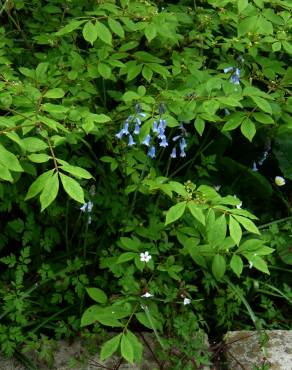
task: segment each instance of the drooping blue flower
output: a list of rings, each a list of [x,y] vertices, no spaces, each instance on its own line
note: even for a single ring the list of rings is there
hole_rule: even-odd
[[[153,157],[154,159],[156,155],[156,151],[154,146],[151,146],[148,151],[147,155],[153,159]]]
[[[135,122],[139,125],[141,125],[141,119],[137,117],[135,118]]]
[[[129,123],[127,119],[124,123],[123,127],[115,136],[119,139],[120,139],[124,136],[122,135],[128,135],[129,133]]]
[[[176,158],[177,156],[176,152],[176,148],[174,147],[172,150],[171,154],[170,155],[171,158]]]
[[[136,135],[139,135],[140,131],[140,127],[139,124],[137,124],[136,123],[135,128],[133,133]]]
[[[236,85],[240,84],[240,69],[238,68],[236,68],[235,71],[230,78],[230,82]]]
[[[223,69],[225,70],[223,70],[225,74],[233,70],[235,68],[231,66],[230,66],[226,68]]]
[[[166,108],[164,103],[160,103],[158,111],[160,116],[162,115],[166,112]]]
[[[162,140],[166,138],[165,133],[165,129],[161,127],[158,127],[158,135],[157,137]]]
[[[178,135],[172,138],[174,139],[171,140],[176,141],[181,138],[181,135]]]
[[[141,112],[141,106],[138,102],[135,106],[135,111],[137,114]]]
[[[159,145],[160,147],[164,147],[164,148],[168,146],[168,144],[165,134],[161,141]]]
[[[143,145],[149,146],[150,144],[151,136],[148,134],[144,140],[142,142]]]
[[[142,117],[146,117],[146,113],[141,112],[139,113],[138,114]]]
[[[129,138],[128,146],[132,146],[135,145],[135,141],[134,141],[132,136],[130,133]]]
[[[183,138],[182,137],[179,143],[180,149],[181,151],[185,151],[183,150],[187,147],[186,140]]]
[[[158,131],[157,123],[155,120],[153,123],[152,129],[153,133],[157,133]]]
[[[253,162],[252,172],[253,170],[253,172],[257,172],[258,170],[256,163],[257,162]]]
[[[230,115],[230,111],[226,108],[224,108],[224,111],[225,115]]]
[[[184,149],[180,148],[180,157],[186,157],[186,153],[185,153]]]
[[[159,120],[159,124],[158,129],[162,129],[165,130],[166,126],[166,121],[164,119],[160,118]]]

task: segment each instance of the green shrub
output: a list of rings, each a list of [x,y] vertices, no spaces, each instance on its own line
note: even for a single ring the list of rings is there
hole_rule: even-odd
[[[1,10],[3,21],[0,31],[0,165],[1,227],[0,248],[2,269],[0,342],[2,352],[10,356],[24,344],[36,343],[38,337],[70,337],[87,325],[94,324],[97,333],[103,326],[118,333],[102,345],[101,358],[106,359],[119,348],[123,359],[140,362],[143,346],[133,331],[152,330],[166,355],[181,345],[174,356],[177,366],[192,368],[208,361],[200,346],[193,344],[186,354],[184,347],[195,332],[230,328],[235,319],[238,326],[245,311],[245,326],[264,327],[270,323],[253,311],[247,297],[254,291],[257,278],[273,286],[261,273],[270,274],[267,263],[283,268],[271,253],[278,248],[269,238],[262,237],[256,223],[270,222],[290,214],[289,182],[292,178],[291,161],[291,89],[291,5],[289,1],[239,0],[178,1],[174,4],[166,1],[36,1],[4,2]],[[96,304],[87,308],[90,304],[86,291]],[[288,287],[283,299],[288,298],[291,294]],[[276,312],[272,318],[276,319],[283,314]],[[214,309],[219,317],[214,320]]]

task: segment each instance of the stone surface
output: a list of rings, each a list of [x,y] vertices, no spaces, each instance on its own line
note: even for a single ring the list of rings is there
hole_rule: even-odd
[[[105,369],[112,370],[116,369],[123,370],[159,370],[158,364],[151,351],[157,347],[157,344],[153,335],[149,333],[144,333],[143,335],[150,347],[144,346],[142,365],[137,366],[123,363],[118,367],[119,359],[118,357],[114,357],[102,364],[99,360],[98,350],[99,346],[96,342],[96,354],[90,355],[86,349],[86,346],[82,344],[82,340],[77,340],[70,344],[65,341],[59,341],[55,347],[54,345],[54,363],[52,367],[48,367],[45,363],[39,362],[32,353],[26,356],[36,365],[38,370],[88,370]],[[15,359],[7,360],[0,357],[0,370],[26,370],[26,368],[20,364]],[[200,367],[200,370],[211,370],[208,366]],[[208,339],[206,335],[206,345],[208,348]],[[163,369],[170,369],[166,365]]]
[[[228,332],[225,338],[225,352],[228,362],[228,369],[233,370],[254,370],[256,365],[260,369],[264,363],[269,365],[269,370],[292,370],[292,331],[280,330],[269,330],[262,332],[262,339],[265,332],[267,336],[267,342],[264,338],[263,344],[265,345],[261,346],[260,334],[253,331],[238,331]]]

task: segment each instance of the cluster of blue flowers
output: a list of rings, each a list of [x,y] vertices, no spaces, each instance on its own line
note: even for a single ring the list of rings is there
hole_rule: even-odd
[[[240,69],[238,68],[232,67],[234,66],[230,66],[226,68],[224,68],[224,72],[225,74],[232,71],[232,74],[230,78],[230,82],[236,85],[240,84]]]
[[[145,113],[141,112],[141,108],[140,104],[136,104],[135,107],[135,115],[130,115],[126,120],[123,125],[123,127],[116,135],[117,139],[121,139],[125,136],[128,136],[128,146],[134,146],[136,143],[133,137],[133,135],[137,136],[140,132],[140,128],[142,123],[140,117],[146,117]],[[134,126],[134,130],[130,129],[131,126]]]
[[[152,159],[156,157],[156,149],[157,143],[159,147],[165,148],[169,146],[169,142],[166,133],[166,129],[167,125],[166,120],[162,117],[166,110],[164,105],[162,102],[159,107],[159,114],[158,119],[154,121],[151,129],[149,134],[142,140],[141,144],[148,148],[147,155]],[[123,124],[123,128],[116,134],[116,137],[121,140],[124,136],[128,136],[128,146],[130,147],[135,145],[136,143],[133,136],[137,136],[140,134],[141,120],[138,116],[144,117],[147,115],[141,112],[141,107],[138,103],[135,107],[136,115],[130,115]],[[177,158],[177,151],[179,148],[179,157],[186,157],[186,153],[185,150],[187,146],[186,140],[185,138],[187,133],[182,123],[179,127],[180,133],[171,139],[174,143],[170,156],[172,158]]]

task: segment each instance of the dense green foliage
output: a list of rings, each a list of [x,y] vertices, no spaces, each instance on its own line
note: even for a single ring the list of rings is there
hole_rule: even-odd
[[[291,263],[291,226],[292,134],[291,1],[242,0],[168,1],[15,0],[2,2],[0,37],[0,210],[1,214],[0,257],[0,340],[1,352],[7,355],[33,349],[49,362],[53,359],[45,349],[48,340],[73,337],[79,333],[86,337],[101,335],[103,327],[117,333],[102,346],[101,356],[104,360],[117,350],[125,360],[139,362],[142,352],[142,344],[134,332],[152,330],[161,346],[161,356],[172,363],[171,369],[192,369],[209,361],[200,341],[189,341],[196,331],[199,339],[204,331],[216,340],[229,328],[288,328],[289,322],[287,318],[291,297],[289,267]]]

